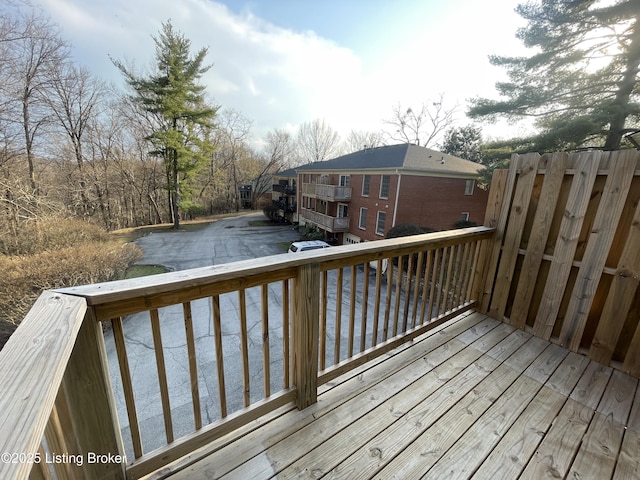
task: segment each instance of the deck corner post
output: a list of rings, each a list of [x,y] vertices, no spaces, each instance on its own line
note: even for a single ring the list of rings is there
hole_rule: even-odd
[[[319,341],[320,272],[319,263],[300,265],[295,283],[294,308],[294,315],[292,328],[293,344],[293,382],[297,391],[296,401],[298,409],[303,409],[317,402],[318,357]]]
[[[88,309],[80,330],[62,383],[75,438],[75,443],[80,451],[75,453],[82,455],[84,464],[82,468],[83,477],[89,479],[126,479],[125,471],[126,459],[108,371],[107,356],[101,324],[95,317],[93,311]]]

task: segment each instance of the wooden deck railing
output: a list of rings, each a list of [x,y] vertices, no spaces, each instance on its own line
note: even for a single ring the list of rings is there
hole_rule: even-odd
[[[318,386],[424,332],[473,306],[482,286],[485,244],[494,231],[486,226],[257,259],[137,279],[45,292],[0,354],[1,393],[0,451],[15,455],[0,461],[0,479],[37,478],[71,478],[78,469],[88,478],[136,478],[157,470],[219,437],[293,401],[301,409],[315,402]],[[182,355],[188,368],[169,368]],[[132,368],[133,362],[145,364],[144,375]],[[170,324],[180,324],[167,335]],[[233,377],[241,380],[235,385],[228,381]],[[158,423],[164,435],[156,435]]]

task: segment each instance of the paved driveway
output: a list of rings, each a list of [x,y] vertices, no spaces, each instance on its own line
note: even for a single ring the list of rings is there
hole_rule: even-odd
[[[217,221],[197,231],[183,232],[152,233],[135,241],[145,252],[144,258],[138,263],[163,265],[172,270],[182,270],[284,253],[279,243],[295,241],[300,236],[290,225],[276,226],[249,226],[250,221],[266,220],[262,214],[253,213]],[[124,318],[125,338],[144,450],[149,451],[164,444],[165,436],[149,312],[144,312]],[[174,428],[176,438],[194,430],[194,424],[183,308],[179,305],[160,309],[161,327]],[[212,323],[211,299],[203,299],[191,302],[199,373],[199,385],[203,423],[208,423],[219,417],[219,408]],[[242,406],[242,377],[239,359],[240,341],[237,317],[237,293],[220,296],[225,360],[225,376],[229,414]],[[252,401],[262,397],[261,321],[259,289],[247,290],[247,315],[249,335],[250,369],[252,376]],[[131,441],[114,341],[109,330],[105,335],[117,406],[127,453],[132,458]],[[280,348],[271,348],[272,372],[282,372],[282,352]],[[275,326],[269,333],[272,345],[282,345],[282,326]],[[269,301],[279,308],[280,294],[276,288],[269,292]],[[273,380],[273,391],[280,390],[282,377],[275,374]]]

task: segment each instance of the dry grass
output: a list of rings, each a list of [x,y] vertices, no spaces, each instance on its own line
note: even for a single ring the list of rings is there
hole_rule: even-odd
[[[65,220],[27,226],[13,244],[13,249],[21,254],[0,255],[0,349],[10,333],[25,315],[37,297],[44,290],[105,281],[121,278],[126,270],[133,262],[142,257],[142,250],[135,245],[111,240],[107,232],[82,222]]]

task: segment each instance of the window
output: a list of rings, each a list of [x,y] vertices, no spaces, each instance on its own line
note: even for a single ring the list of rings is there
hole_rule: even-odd
[[[339,180],[339,185],[343,187],[348,187],[350,184],[350,176],[348,175],[340,175]]]
[[[370,188],[370,175],[364,175],[363,177],[362,192],[362,196],[369,196]]]
[[[347,206],[348,205],[339,203],[338,206],[338,218],[345,218],[348,216],[347,211]]]
[[[469,212],[463,212],[462,211],[460,220],[461,222],[465,222],[469,221]]]
[[[359,227],[361,229],[366,230],[366,222],[368,209],[363,207],[364,208],[360,208]]]
[[[386,216],[386,212],[379,211],[377,214],[376,231],[375,233],[378,235],[384,235],[385,230]]]
[[[382,175],[381,178],[380,191],[379,198],[383,199],[387,199],[389,194],[390,176],[388,175]]]
[[[465,189],[465,195],[473,195],[474,190],[475,180],[471,180],[466,180]]]

